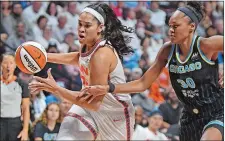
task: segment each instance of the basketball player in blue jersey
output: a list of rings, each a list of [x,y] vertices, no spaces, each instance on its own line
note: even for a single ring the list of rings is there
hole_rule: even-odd
[[[125,83],[125,77],[121,61],[123,55],[132,52],[132,49],[126,45],[127,38],[123,37],[122,32],[133,32],[128,27],[123,26],[109,6],[105,4],[94,4],[85,8],[81,13],[79,17],[78,32],[79,38],[82,48],[80,52],[76,52],[61,54],[48,53],[48,62],[63,64],[79,65],[81,78],[83,86],[96,85],[107,85],[109,80],[116,84]],[[57,96],[62,97],[70,101],[74,104],[69,111],[63,121],[58,135],[56,140],[130,140],[134,126],[134,109],[132,104],[130,95],[120,94],[116,95],[109,93],[105,96],[100,96],[92,102],[90,104],[86,102],[80,102],[78,96],[81,92],[72,91],[58,86],[52,76],[50,70],[48,70],[48,78],[34,77],[40,82],[32,82],[29,86],[32,92],[37,91],[44,90],[56,95]]]
[[[214,36],[207,38],[203,38],[195,35],[195,31],[204,14],[203,9],[200,2],[187,2],[186,6],[178,8],[171,17],[169,21],[169,33],[171,41],[164,44],[159,52],[155,61],[145,74],[140,79],[124,84],[114,85],[113,83],[109,83],[109,85],[101,86],[93,86],[83,89],[91,94],[85,95],[81,93],[82,98],[81,101],[89,101],[89,102],[99,95],[103,95],[108,91],[116,94],[119,93],[124,93],[141,92],[150,87],[159,75],[168,62],[168,67],[172,85],[179,99],[184,105],[183,115],[180,122],[181,124],[181,129],[180,140],[183,141],[216,140],[223,140],[223,130],[224,122],[223,124],[224,110],[224,97],[223,88],[219,85],[218,78],[219,76],[218,71],[217,56],[218,52],[223,52],[223,36]]]

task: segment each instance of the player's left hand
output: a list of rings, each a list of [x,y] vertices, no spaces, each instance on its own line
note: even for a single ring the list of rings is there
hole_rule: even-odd
[[[39,91],[44,90],[49,92],[53,94],[57,94],[55,93],[57,89],[57,87],[58,87],[56,82],[53,77],[51,73],[51,69],[52,68],[48,69],[47,74],[48,72],[48,77],[46,78],[42,78],[37,76],[33,76],[35,77],[33,78],[37,80],[37,82],[33,82],[29,83],[29,88],[31,91],[31,93],[37,91]]]
[[[21,138],[21,141],[27,141],[28,139],[28,131],[23,129],[19,134],[17,137],[17,138]]]

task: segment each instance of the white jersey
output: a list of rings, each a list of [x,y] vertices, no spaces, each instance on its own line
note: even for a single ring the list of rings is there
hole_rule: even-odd
[[[68,140],[80,140],[84,139],[91,140],[131,140],[133,132],[134,124],[134,108],[131,99],[130,95],[126,94],[114,94],[108,93],[104,98],[100,107],[98,111],[91,111],[87,109],[79,107],[80,106],[74,105],[72,106],[68,113],[68,117],[65,118],[61,126],[59,134],[57,138],[59,140],[67,139]],[[103,40],[96,43],[92,49],[89,52],[80,54],[79,62],[80,74],[83,86],[84,87],[89,85],[90,77],[90,70],[89,65],[92,55],[96,52],[99,47],[103,47],[107,41]],[[115,69],[109,74],[109,81],[115,84],[126,83],[122,65],[118,56],[115,50],[114,51],[117,57],[118,62]],[[87,131],[90,131],[94,138],[87,138]],[[80,120],[78,123],[76,119]],[[81,135],[84,134],[84,136]]]
[[[83,83],[83,87],[88,86],[89,84],[90,75],[90,71],[89,66],[90,60],[92,56],[98,48],[104,46],[106,42],[107,41],[103,40],[95,45],[92,49],[92,50],[86,53],[81,53],[79,60],[80,73],[82,82]],[[118,62],[116,67],[109,75],[109,79],[111,83],[116,84],[126,83],[125,73],[124,75],[124,73],[122,64],[118,55],[116,51],[114,50],[115,55],[116,54]],[[116,94],[119,100],[130,100],[131,98],[131,96],[126,94]],[[108,93],[107,96],[111,95],[112,94]],[[111,46],[108,47],[110,47],[113,49]]]

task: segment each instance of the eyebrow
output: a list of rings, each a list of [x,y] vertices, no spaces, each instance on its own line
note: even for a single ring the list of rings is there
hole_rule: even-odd
[[[91,25],[92,23],[91,22],[87,22],[79,20],[78,20],[80,24],[80,22],[84,22],[86,24]]]

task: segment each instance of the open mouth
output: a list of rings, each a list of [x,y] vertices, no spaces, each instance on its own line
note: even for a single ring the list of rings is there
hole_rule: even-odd
[[[84,39],[86,37],[82,35],[79,35],[79,36],[80,39]]]

